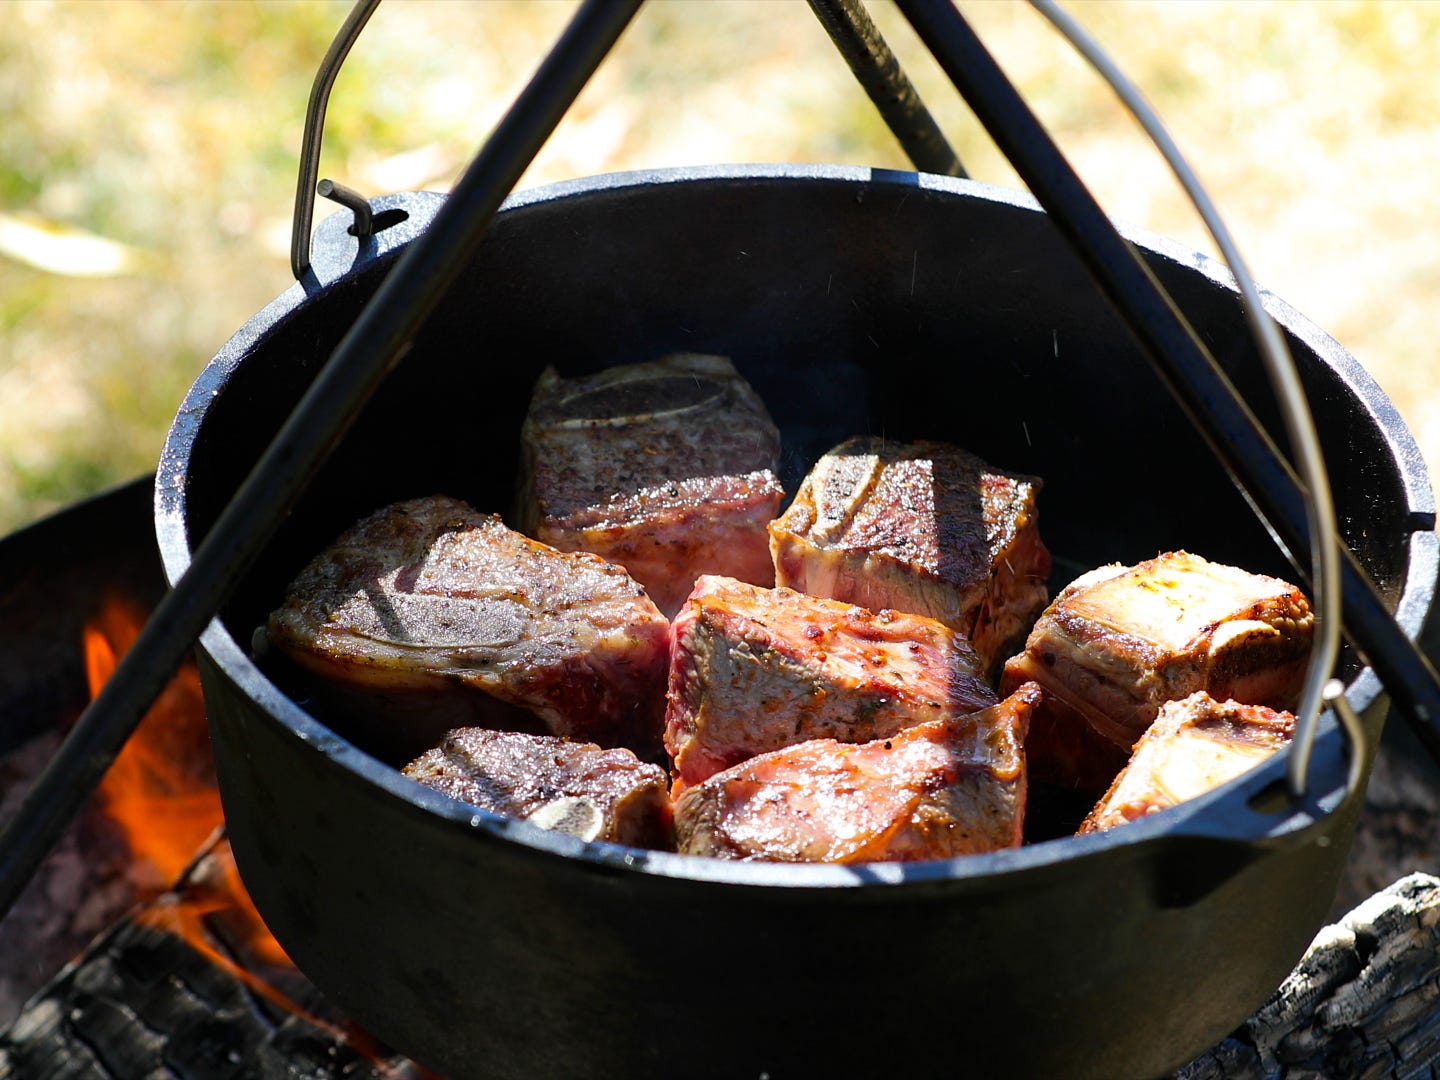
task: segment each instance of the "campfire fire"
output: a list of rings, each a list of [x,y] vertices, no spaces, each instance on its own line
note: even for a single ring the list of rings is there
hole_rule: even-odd
[[[284,987],[308,986],[266,927],[242,883],[223,830],[224,824],[197,669],[189,662],[177,672],[123,748],[101,784],[99,794],[105,812],[124,837],[133,863],[141,907],[132,917],[136,923],[173,934],[213,964],[231,973],[255,994],[348,1042],[385,1076],[436,1077],[405,1061],[403,1069],[391,1053],[352,1023],[338,1029],[298,1003]],[[146,616],[132,604],[112,596],[84,629],[84,656],[91,697],[98,692],[137,637]]]
[[[206,732],[203,703],[196,668],[188,662],[173,678],[115,760],[99,789],[108,814],[124,833],[135,865],[146,872],[149,893],[139,899],[151,900],[173,884],[223,818]],[[84,653],[89,690],[93,698],[113,673],[120,657],[133,645],[145,616],[121,598],[111,597],[84,631]]]
[[[244,888],[228,848],[216,835],[223,826],[223,814],[208,739],[202,694],[195,665],[187,662],[175,675],[120,752],[99,788],[106,812],[123,833],[138,872],[142,902],[157,899],[187,877],[187,886],[178,902],[145,907],[144,917],[161,923],[215,962],[231,968],[260,992],[272,993],[245,969],[217,951],[203,923],[204,916],[225,912],[227,925],[241,928],[245,954],[259,963],[289,966],[290,960],[266,927]],[[84,652],[90,692],[93,697],[112,674],[120,657],[133,645],[145,616],[122,599],[111,597],[84,631]],[[204,875],[186,874],[202,855],[206,859]]]

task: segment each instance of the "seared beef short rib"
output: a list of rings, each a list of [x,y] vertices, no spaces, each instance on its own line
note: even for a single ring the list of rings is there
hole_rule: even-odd
[[[783,588],[766,589],[729,579],[703,575],[674,623],[664,739],[678,783],[691,785],[752,756],[810,739],[829,738],[851,743],[887,737],[915,724],[967,714],[995,703],[995,692],[981,679],[980,662],[964,638],[933,619],[892,611],[875,612]]]
[[[989,673],[1018,645],[1047,598],[1046,583],[1052,560],[1037,531],[1039,478],[1002,472],[962,448],[937,442],[896,443],[872,436],[849,439],[822,456],[803,482],[789,509],[769,527],[777,584],[876,610],[887,608],[929,616],[966,635]]]
[[[1313,621],[1305,596],[1290,583],[1212,562],[1185,552],[1171,552],[1128,568],[1114,564],[1084,574],[1061,591],[1035,624],[1024,650],[1006,663],[1000,692],[1034,679],[1046,690],[1046,701],[1034,718],[1026,750],[1034,780],[1099,793],[1110,783],[1164,703],[1205,689],[1212,697],[1293,710],[1308,657]]]
[[[658,755],[668,652],[668,622],[625,570],[594,555],[563,553],[508,529],[498,516],[481,514],[462,502],[437,496],[394,504],[357,523],[301,572],[268,622],[268,639],[295,663],[321,680],[311,682],[347,735],[359,724],[383,755],[405,761],[438,742],[446,730],[465,726],[525,728]]]
[[[624,566],[668,617],[673,617],[701,573],[721,574],[765,586],[774,583],[766,527],[778,512],[784,494],[776,475],[780,450],[780,434],[759,397],[725,357],[683,354],[567,380],[548,368],[538,379],[522,430],[522,474],[516,519],[522,531],[561,550],[593,552]]]
[[[1002,702],[980,712],[921,723],[883,739],[853,745],[829,739],[812,740],[758,756],[715,775],[680,794],[674,807],[678,851],[737,860],[850,863],[945,858],[1020,846],[1026,797],[1026,771],[1022,743],[1028,717],[1041,698],[1039,687],[1028,683]]]
[[[1288,712],[1230,701],[1217,701],[1202,690],[1179,701],[1167,702],[1135,747],[1130,760],[1080,827],[1082,833],[1109,829],[1198,796],[1243,773],[1290,743],[1296,719]]]
[[[404,775],[458,800],[498,814],[521,819],[587,840],[601,840],[638,847],[670,850],[674,845],[666,774],[660,766],[639,761],[631,751],[545,736],[469,728],[449,732],[439,746],[432,748],[404,768]]]

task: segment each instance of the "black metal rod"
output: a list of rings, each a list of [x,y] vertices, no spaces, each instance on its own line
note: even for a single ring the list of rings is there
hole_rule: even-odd
[[[809,0],[810,7],[897,140],[917,170],[963,178],[969,175],[924,104],[860,0]]]
[[[136,641],[38,779],[10,826],[0,836],[0,917],[9,908],[193,644],[256,558],[377,387],[408,349],[414,337],[445,291],[473,259],[494,214],[634,15],[643,0],[586,0],[429,225],[398,261],[195,552],[190,566],[154,611]]]
[[[1126,321],[1171,390],[1301,574],[1309,576],[1294,552],[1309,550],[1306,495],[1294,471],[1138,254],[1119,234],[1021,97],[950,0],[899,0],[897,5],[1039,202],[1056,223],[1107,298]],[[1346,631],[1430,751],[1440,758],[1440,680],[1431,664],[1399,627],[1353,553],[1342,543],[1342,603]]]

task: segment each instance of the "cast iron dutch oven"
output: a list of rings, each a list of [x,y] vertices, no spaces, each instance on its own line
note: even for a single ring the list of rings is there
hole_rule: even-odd
[[[512,195],[474,260],[201,644],[201,666],[228,828],[243,877],[267,923],[302,971],[376,1036],[447,1077],[1153,1076],[1175,1067],[1232,1031],[1288,973],[1326,916],[1362,797],[1347,785],[1347,739],[1327,720],[1315,749],[1310,796],[1296,805],[1281,795],[1279,759],[1200,799],[1105,834],[1038,840],[1014,851],[920,864],[843,867],[737,864],[584,842],[478,811],[413,783],[284,692],[251,640],[299,568],[357,517],[393,500],[444,491],[490,511],[510,506],[520,425],[534,379],[547,363],[570,375],[683,350],[728,354],[766,401],[783,434],[787,491],[825,448],[856,432],[952,440],[1003,467],[1042,475],[1041,532],[1058,559],[1051,592],[1085,568],[1181,548],[1259,572],[1295,576],[1048,219],[1023,194],[924,174],[827,167],[722,167],[617,175],[570,182]],[[277,298],[227,344],[195,383],[172,428],[157,475],[157,530],[171,581],[405,245],[426,224],[442,197],[411,193],[372,201],[393,226],[358,244],[338,214],[318,230],[313,276]],[[1413,638],[1431,603],[1436,563],[1431,488],[1410,434],[1378,387],[1337,343],[1283,302],[1267,299],[1293,351],[1325,448],[1342,533]],[[1281,431],[1229,274],[1207,257],[1158,237],[1127,233],[1266,425]],[[1347,697],[1377,738],[1387,702],[1374,675],[1346,654]]]

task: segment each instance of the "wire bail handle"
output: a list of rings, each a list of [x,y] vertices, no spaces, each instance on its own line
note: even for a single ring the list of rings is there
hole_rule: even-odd
[[[310,251],[315,199],[316,193],[350,209],[356,217],[351,232],[362,241],[373,233],[373,220],[368,201],[357,192],[329,179],[317,181],[326,110],[333,83],[350,50],[381,0],[357,0],[332,42],[317,71],[308,101],[302,143],[291,239],[291,269],[296,280],[302,280],[310,266]]]

